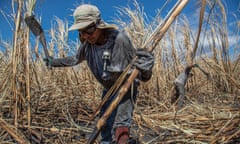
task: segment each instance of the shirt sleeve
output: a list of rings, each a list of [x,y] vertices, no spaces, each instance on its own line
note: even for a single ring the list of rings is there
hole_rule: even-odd
[[[52,66],[55,67],[65,67],[72,66],[76,65],[80,63],[84,60],[85,60],[85,49],[86,45],[84,42],[84,44],[80,46],[78,50],[76,55],[72,56],[70,56],[62,58],[54,58],[52,62]]]

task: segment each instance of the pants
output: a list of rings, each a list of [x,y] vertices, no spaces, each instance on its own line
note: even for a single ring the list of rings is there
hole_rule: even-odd
[[[131,123],[132,123],[132,119],[134,107],[134,104],[136,100],[137,90],[138,85],[136,81],[131,89],[130,87],[127,93],[126,93],[116,109],[115,109],[107,120],[105,125],[102,129],[101,134],[101,144],[109,144],[114,140],[114,136],[115,130],[117,127],[124,126],[130,127]],[[100,112],[100,116],[102,116],[109,106],[113,100],[118,94],[118,92],[112,96],[111,97],[102,107]],[[108,90],[104,89],[102,95],[102,97],[104,97]]]
[[[185,97],[185,85],[184,85],[180,83],[175,83],[176,96],[177,106],[180,108],[183,106]]]

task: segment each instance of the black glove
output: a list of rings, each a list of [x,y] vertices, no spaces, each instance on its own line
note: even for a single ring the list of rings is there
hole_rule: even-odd
[[[140,48],[142,49],[137,49],[136,54],[137,58],[133,64],[139,71],[144,72],[148,71],[152,71],[152,69],[154,65],[154,55],[150,52],[147,51],[147,50]]]
[[[50,68],[53,66],[53,57],[50,56],[46,58],[43,58],[43,62],[44,61],[46,66]]]
[[[144,81],[146,81],[150,79],[152,74],[152,69],[154,65],[154,55],[150,52],[147,51],[147,50],[140,48],[142,49],[137,49],[136,54],[137,58],[133,64],[140,72],[140,76],[139,74],[138,78]]]

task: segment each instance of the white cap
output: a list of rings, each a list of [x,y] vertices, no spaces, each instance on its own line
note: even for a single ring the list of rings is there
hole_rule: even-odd
[[[76,30],[83,29],[87,27],[92,24],[96,24],[98,28],[102,29],[109,28],[116,28],[116,26],[114,25],[110,25],[106,23],[102,20],[101,19],[101,14],[99,10],[96,6],[88,4],[83,4],[79,6],[75,9],[75,10],[73,14],[74,20],[74,24],[68,29],[71,30]]]

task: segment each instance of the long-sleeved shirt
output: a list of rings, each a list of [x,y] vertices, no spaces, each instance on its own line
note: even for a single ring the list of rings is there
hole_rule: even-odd
[[[112,86],[119,76],[127,66],[132,60],[135,55],[135,51],[136,51],[132,45],[131,41],[125,33],[121,31],[122,32],[120,32],[116,30],[111,29],[107,30],[108,35],[106,43],[102,45],[99,45],[87,43],[80,46],[78,50],[76,55],[63,58],[61,58],[53,59],[53,67],[63,67],[76,65],[80,63],[84,60],[86,60],[89,67],[93,74],[96,78],[105,88],[109,88]],[[107,77],[103,78],[103,72],[104,72],[103,68],[104,62],[103,57],[103,53],[106,49],[107,50],[111,53],[110,59],[107,66]]]

